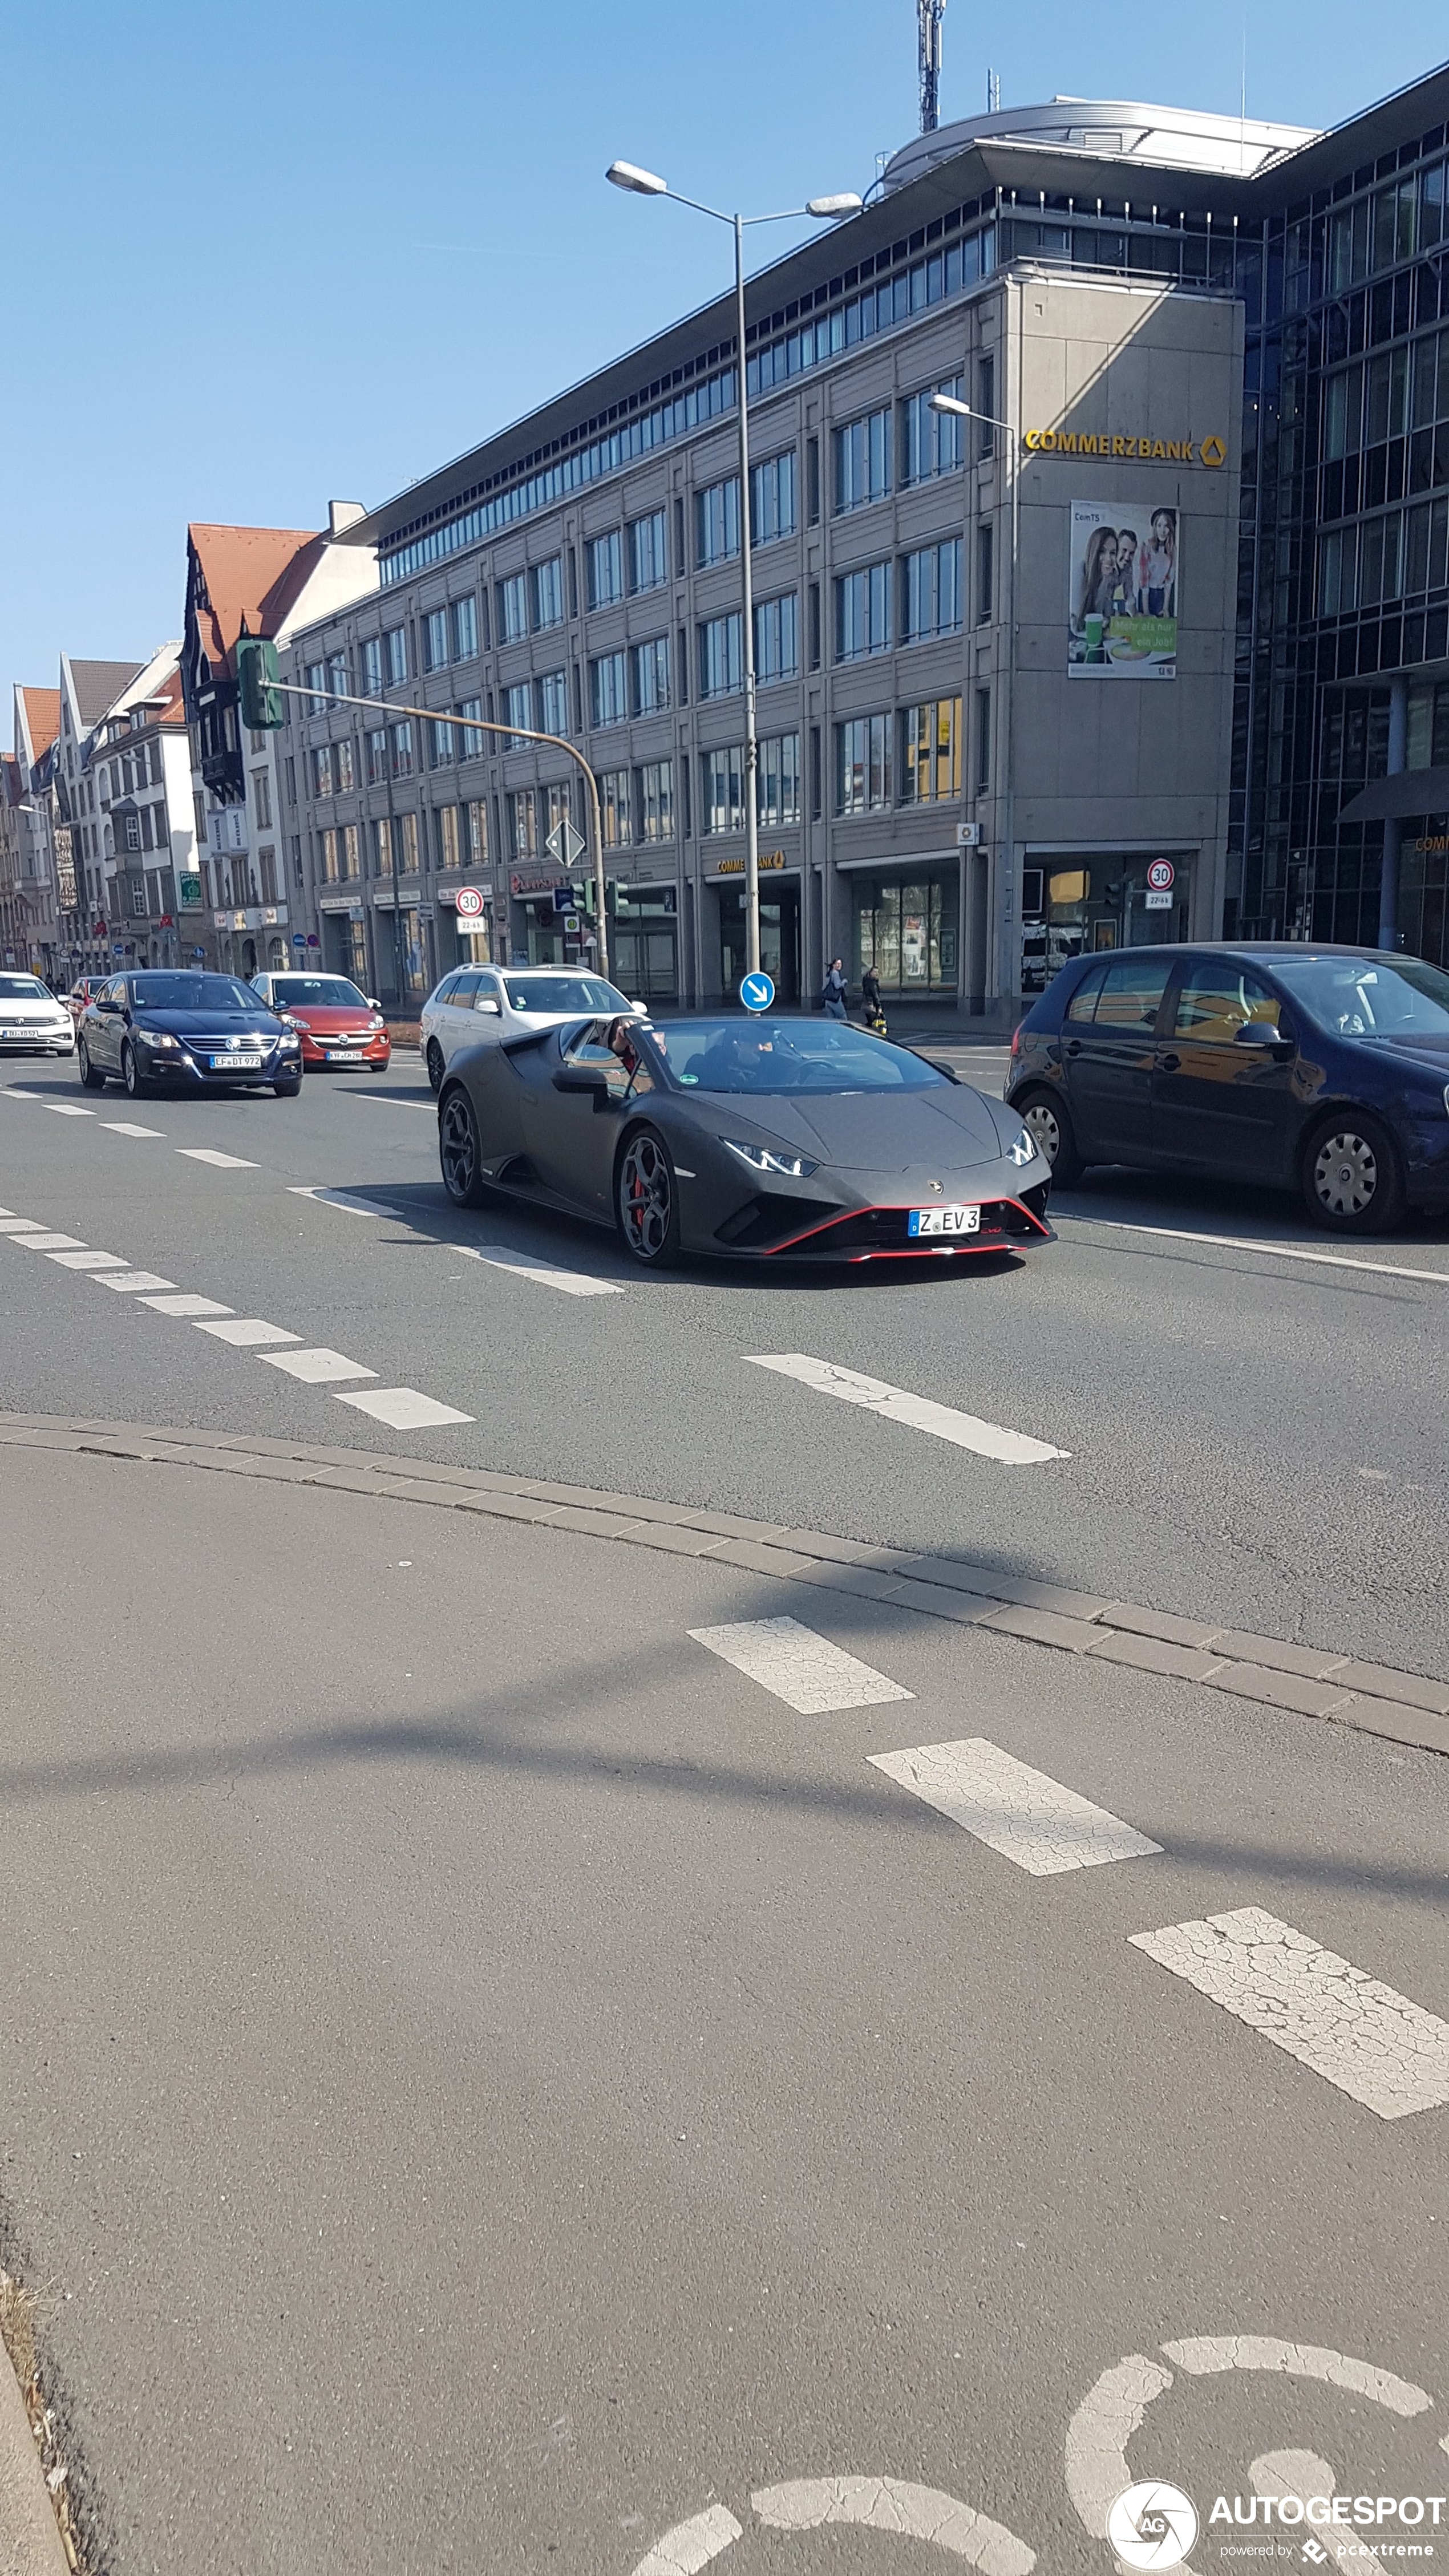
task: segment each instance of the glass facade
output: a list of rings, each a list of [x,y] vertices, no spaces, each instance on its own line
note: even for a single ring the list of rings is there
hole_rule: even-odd
[[[857,984],[862,970],[873,965],[885,992],[904,995],[954,991],[957,979],[958,881],[955,866],[908,875],[857,876],[853,881],[853,977]]]

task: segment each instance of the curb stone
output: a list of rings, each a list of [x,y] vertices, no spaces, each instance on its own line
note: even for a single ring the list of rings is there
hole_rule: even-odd
[[[1092,1654],[1145,1672],[1188,1679],[1250,1701],[1449,1757],[1449,1681],[1359,1661],[1341,1652],[1197,1622],[957,1559],[880,1547],[692,1507],[388,1453],[283,1442],[251,1435],[0,1413],[0,1447],[25,1447],[229,1473],[552,1526],[619,1544],[662,1548],[815,1589],[862,1595],[929,1616],[1016,1636],[1052,1650]]]
[[[70,2568],[46,2482],[40,2450],[29,2419],[25,2400],[5,2346],[0,2342],[0,2576],[70,2576]]]

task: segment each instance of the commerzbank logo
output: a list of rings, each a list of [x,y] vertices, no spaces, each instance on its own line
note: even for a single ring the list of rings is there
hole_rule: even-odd
[[[1161,2480],[1138,2482],[1117,2496],[1108,2513],[1107,2534],[1120,2563],[1129,2569],[1165,2570],[1177,2567],[1186,2559],[1197,2538],[1199,2523],[1196,2508],[1184,2491]]]
[[[1223,435],[1212,432],[1198,439],[1189,433],[1165,439],[1142,434],[1113,434],[1071,429],[1030,427],[1024,433],[1023,446],[1034,456],[1135,462],[1174,463],[1218,469],[1226,463],[1227,445]]]

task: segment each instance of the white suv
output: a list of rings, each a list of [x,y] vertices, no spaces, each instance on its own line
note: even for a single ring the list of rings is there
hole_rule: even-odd
[[[459,968],[442,979],[424,1005],[420,1021],[420,1038],[430,1085],[438,1093],[448,1064],[459,1049],[491,1040],[497,1042],[572,1020],[608,1014],[644,1014],[644,1004],[631,1001],[600,976],[576,969]]]
[[[0,970],[0,1050],[71,1056],[75,1047],[75,1023],[68,1004],[57,999],[33,973]]]

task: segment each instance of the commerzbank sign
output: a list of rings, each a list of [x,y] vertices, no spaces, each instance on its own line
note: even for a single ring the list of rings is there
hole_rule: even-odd
[[[1226,441],[1215,432],[1197,440],[1191,437],[1165,440],[1148,436],[1096,433],[1058,429],[1028,428],[1024,434],[1025,449],[1035,455],[1096,459],[1111,461],[1168,462],[1217,469],[1226,462]]]

